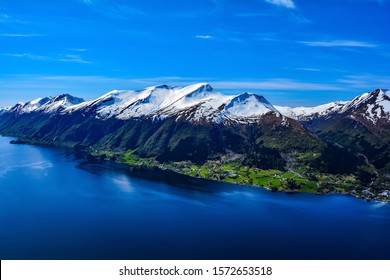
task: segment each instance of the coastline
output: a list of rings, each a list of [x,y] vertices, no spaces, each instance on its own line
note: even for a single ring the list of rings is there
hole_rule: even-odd
[[[117,161],[113,161],[116,163],[122,164],[130,168],[131,171],[156,171],[156,169],[163,172],[172,172],[176,174],[186,176],[191,178],[212,181],[222,183],[228,183],[246,187],[260,188],[272,192],[277,192],[289,194],[298,194],[303,193],[315,195],[323,195],[323,196],[335,194],[340,195],[346,195],[365,200],[369,202],[372,201],[390,203],[390,199],[387,200],[378,198],[368,198],[355,193],[331,191],[324,193],[318,193],[308,192],[297,190],[284,190],[272,189],[267,187],[263,185],[252,185],[244,184],[236,182],[229,182],[211,178],[207,178],[194,176],[181,172],[177,171],[173,169],[169,169],[161,168],[157,166],[153,167],[148,167],[129,164],[123,162]],[[111,160],[106,160],[109,161]]]
[[[216,175],[222,171],[231,172],[231,170],[223,170],[224,166],[217,168],[215,174],[208,172],[207,173],[201,172],[205,169],[205,165],[199,166],[189,162],[184,162],[162,163],[158,162],[154,159],[148,158],[141,158],[133,154],[134,150],[124,154],[118,152],[114,153],[106,151],[95,150],[91,151],[81,150],[79,148],[65,145],[56,145],[21,139],[11,135],[0,135],[2,137],[9,137],[14,139],[10,141],[10,144],[23,144],[39,146],[51,148],[58,148],[72,154],[78,158],[82,158],[89,162],[101,163],[106,161],[122,165],[131,171],[166,171],[192,178],[225,183],[230,183],[242,186],[261,188],[273,192],[282,192],[290,194],[303,193],[310,193],[314,195],[320,195],[335,194],[348,195],[369,201],[390,202],[390,197],[383,197],[364,191],[359,192],[355,190],[349,191],[344,191],[336,188],[332,190],[326,189],[324,190],[319,187],[320,183],[314,183],[318,185],[317,189],[304,187],[291,188],[287,188],[281,185],[293,177],[288,177],[292,174],[299,176],[295,171],[285,172],[278,170],[253,170],[250,175],[259,171],[271,174],[280,181],[281,186],[277,187],[270,185],[253,183],[251,176],[239,176],[239,180],[236,180],[231,177],[221,177]],[[197,173],[189,172],[188,165],[196,167]],[[251,170],[254,168],[245,167],[241,165],[241,169]],[[308,184],[314,185],[312,181],[306,180]],[[226,164],[231,166],[231,163]],[[239,173],[242,175],[242,171]]]

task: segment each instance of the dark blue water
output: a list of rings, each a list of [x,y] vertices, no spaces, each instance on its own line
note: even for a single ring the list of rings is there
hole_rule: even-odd
[[[129,173],[119,166],[83,162],[58,150],[26,145],[9,145],[10,138],[0,138],[0,259],[7,259],[390,259],[390,205],[377,202],[370,202],[343,195],[318,196],[305,194],[290,195],[282,193],[274,193],[258,188],[238,186],[193,179],[168,173],[151,172],[147,173]]]

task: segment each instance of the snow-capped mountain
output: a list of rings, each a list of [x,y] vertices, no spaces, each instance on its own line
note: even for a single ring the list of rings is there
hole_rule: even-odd
[[[158,119],[163,119],[169,117],[174,117],[178,120],[186,120],[195,122],[204,121],[214,122],[235,121],[242,121],[244,118],[247,121],[256,121],[263,116],[271,112],[276,116],[281,117],[280,113],[262,96],[246,92],[236,96],[227,96],[215,91],[208,83],[200,83],[184,87],[172,87],[164,85],[149,87],[143,90],[137,91],[124,91],[114,90],[94,100],[67,107],[63,112],[65,114],[70,114],[78,111],[95,113],[97,118],[102,119],[106,119],[114,117],[121,120],[143,117]]]
[[[347,117],[376,124],[380,121],[383,122],[390,122],[390,90],[378,89],[371,92],[367,92],[358,96],[352,100],[347,102],[339,101],[325,104],[313,107],[298,107],[292,108],[284,106],[274,106],[277,110],[287,117],[301,121],[308,121],[319,118],[323,119],[339,117]]]
[[[197,164],[203,164],[209,160],[239,158],[242,164],[249,167],[284,170],[296,162],[313,172],[356,175],[365,187],[377,177],[386,184],[390,176],[386,170],[390,170],[389,159],[390,152],[389,91],[379,90],[364,94],[348,102],[335,102],[310,108],[301,107],[293,108],[273,106],[261,95],[245,92],[235,96],[227,95],[217,92],[206,82],[185,87],[155,86],[140,90],[114,90],[94,100],[88,101],[65,94],[60,96],[40,98],[26,103],[19,103],[10,108],[0,110],[0,133],[18,137],[18,142],[49,145],[69,148],[77,153],[101,156],[107,153],[120,156],[130,151],[140,158],[152,158],[159,162],[173,162],[190,161]]]
[[[258,157],[252,153],[269,153],[269,160],[260,163],[269,168],[283,165],[284,160],[276,150],[280,147],[281,151],[304,150],[309,148],[322,149],[325,145],[296,121],[285,117],[261,95],[245,92],[235,96],[218,93],[206,82],[183,87],[172,87],[165,85],[154,86],[141,90],[114,90],[94,100],[87,101],[67,95],[63,95],[52,98],[43,98],[16,105],[0,117],[0,132],[10,135],[18,135],[39,143],[71,147],[79,146],[100,149],[103,145],[108,149],[137,149],[137,153],[145,157],[155,157],[160,160],[192,160],[199,162],[223,154],[228,150],[248,154],[248,161],[258,162]],[[248,147],[256,143],[266,143],[267,147]]]
[[[105,120],[111,118],[125,120],[141,117],[155,119],[175,118],[177,120],[183,120],[195,122],[211,122],[215,123],[232,122],[256,122],[267,114],[280,118],[285,119],[274,106],[269,103],[263,96],[246,92],[235,96],[227,95],[217,92],[207,83],[199,83],[184,87],[173,87],[165,85],[152,86],[142,90],[114,90],[94,100],[88,101],[65,94],[57,96],[53,98],[49,97],[40,98],[24,103],[20,102],[6,112],[21,114],[26,114],[35,112],[48,113],[57,113],[67,115],[78,113],[93,115],[98,119]]]
[[[377,90],[370,92],[365,93],[355,98],[349,102],[344,105],[337,113],[356,119],[360,120],[364,122],[369,122],[373,124],[376,124],[380,122],[390,122],[390,91],[383,89],[377,89]]]
[[[20,102],[15,105],[7,110],[7,112],[21,114],[36,112],[49,113],[61,112],[61,111],[70,106],[82,103],[85,99],[74,97],[68,94],[63,94],[57,96],[53,98],[49,97],[40,98],[30,101],[26,103]]]
[[[183,87],[173,87],[165,85],[152,86],[142,90],[114,90],[94,100],[88,101],[66,94],[59,95],[53,98],[49,97],[39,98],[25,103],[21,102],[10,108],[0,108],[0,114],[7,112],[22,114],[34,112],[69,114],[77,112],[92,114],[97,118],[103,120],[111,118],[122,120],[143,117],[155,119],[162,119],[173,117],[177,120],[185,120],[195,122],[204,121],[208,122],[221,123],[228,121],[239,122],[255,122],[267,115],[284,118],[284,116],[299,121],[308,121],[316,119],[325,119],[343,115],[352,118],[365,120],[375,124],[380,120],[385,121],[390,121],[390,91],[381,89],[365,93],[348,102],[338,101],[312,107],[299,107],[273,106],[261,95],[245,92],[235,96],[227,95],[217,92],[207,83],[201,83]]]
[[[313,107],[295,107],[293,108],[285,106],[275,106],[275,108],[285,116],[297,120],[303,121],[312,119],[318,117],[326,117],[326,116],[341,110],[347,102],[341,101],[333,102]]]

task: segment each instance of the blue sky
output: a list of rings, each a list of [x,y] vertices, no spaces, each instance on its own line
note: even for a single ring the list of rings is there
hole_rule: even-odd
[[[166,84],[180,86],[198,82],[209,82],[216,90],[230,94],[248,91],[263,94],[270,102],[280,105],[314,105],[336,100],[347,100],[359,94],[379,87],[390,88],[390,0],[199,0],[195,1],[161,0],[126,1],[122,0],[76,0],[50,1],[0,0],[0,106],[5,106],[43,96],[52,96],[66,92],[88,99],[95,98],[113,89],[138,89],[157,84]]]

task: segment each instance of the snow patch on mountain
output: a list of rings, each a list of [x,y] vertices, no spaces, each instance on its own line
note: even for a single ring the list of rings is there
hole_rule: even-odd
[[[364,118],[369,121],[376,125],[379,120],[383,120],[390,123],[390,90],[378,89],[371,92],[367,92],[355,98],[346,104],[339,113],[342,114],[348,114],[351,118],[355,118],[358,116],[355,114],[360,114]]]
[[[381,90],[376,103],[378,106],[382,108],[384,113],[390,114],[390,90]]]
[[[277,109],[273,106],[262,96],[251,93],[245,92],[231,99],[229,103],[225,106],[222,112],[222,115],[232,118],[252,118],[262,116],[266,114],[271,112],[275,112],[276,114],[280,115]]]
[[[68,107],[79,104],[84,102],[84,99],[72,96],[68,94],[62,94],[51,99],[46,103],[42,106],[41,110],[47,113],[51,113],[53,112],[60,111]]]
[[[235,96],[227,95],[217,92],[207,83],[199,83],[183,87],[172,87],[165,85],[152,86],[141,90],[113,90],[94,100],[88,101],[66,94],[60,95],[53,98],[47,97],[41,98],[25,103],[20,102],[10,109],[0,109],[0,114],[7,112],[14,112],[18,114],[36,112],[70,114],[77,111],[90,114],[100,119],[116,118],[123,120],[134,118],[145,117],[155,119],[163,119],[169,117],[196,122],[203,121],[221,123],[225,121],[246,122],[255,122],[270,113],[285,120],[285,117],[303,121],[319,117],[327,118],[337,114],[348,114],[356,119],[355,111],[359,110],[359,114],[374,123],[383,118],[390,119],[390,90],[378,90],[365,93],[348,102],[338,101],[312,107],[298,107],[292,108],[284,106],[273,106],[261,95],[245,92]]]
[[[208,83],[201,83],[183,87],[171,87],[164,85],[151,87],[138,91],[112,91],[93,101],[85,102],[81,104],[67,108],[64,113],[74,112],[76,110],[96,111],[96,118],[105,119],[113,117],[124,120],[140,117],[149,117],[155,119],[163,119],[169,117],[176,117],[176,119],[183,119],[196,122],[204,119],[211,121],[216,118],[222,116],[221,113],[225,106],[235,98],[234,96],[227,96],[215,91]],[[234,103],[229,110],[225,110],[223,115],[231,117],[240,117],[260,115],[271,110],[276,111],[269,102],[264,99],[259,102],[258,97],[251,100],[251,97],[246,101]],[[246,103],[245,108],[236,108],[236,106],[242,106]],[[249,104],[253,103],[253,109]],[[240,109],[246,111],[240,113]],[[256,114],[255,109],[259,109]],[[263,104],[261,106],[256,103]]]
[[[196,122],[202,119],[212,119],[218,114],[220,110],[232,97],[224,95],[218,92],[215,92],[209,84],[202,83],[190,86],[180,89],[179,97],[167,107],[162,109],[160,113],[161,117],[178,116],[178,119],[182,119],[191,120]]]
[[[64,113],[74,112],[75,110],[96,111],[96,118],[105,119],[113,117],[124,120],[141,117],[149,117],[155,119],[163,119],[169,117],[175,117],[177,120],[182,119],[197,122],[202,120],[219,122],[226,118],[232,119],[241,118],[256,118],[272,111],[279,115],[281,114],[263,97],[258,95],[247,93],[241,94],[237,96],[228,96],[215,91],[208,83],[199,83],[185,87],[172,87],[164,85],[151,87],[138,91],[120,91],[116,90],[104,95],[98,99],[67,108]]]
[[[21,111],[22,112],[27,113],[31,112],[36,111],[39,109],[48,102],[50,101],[50,99],[49,97],[45,97],[43,98],[38,98],[29,102],[28,102],[22,106]]]
[[[68,94],[63,94],[53,98],[49,97],[38,98],[34,100],[25,103],[21,102],[18,103],[7,111],[9,112],[13,112],[18,114],[22,114],[36,112],[53,113],[64,109],[70,106],[84,102],[84,100],[80,98],[74,97]]]
[[[315,117],[326,116],[332,113],[338,112],[348,102],[340,101],[332,102],[325,104],[313,107],[297,107],[293,108],[285,106],[275,106],[275,108],[285,116],[297,120],[307,120],[311,119]]]
[[[313,107],[298,107],[292,108],[284,106],[275,106],[276,109],[284,115],[295,120],[305,121],[320,117],[324,118],[328,118],[332,116],[346,114],[351,118],[357,119],[359,115],[375,124],[381,119],[384,119],[390,122],[390,91],[388,90],[378,89],[371,92],[367,92],[360,95],[347,102],[341,101],[329,103]]]

